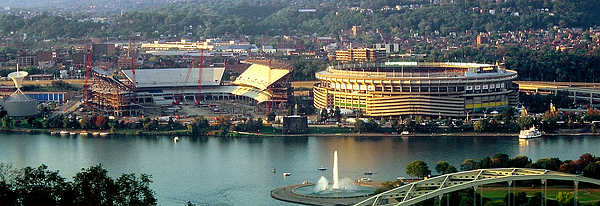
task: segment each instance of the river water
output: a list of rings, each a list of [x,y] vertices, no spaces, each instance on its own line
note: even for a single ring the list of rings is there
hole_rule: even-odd
[[[410,178],[405,172],[406,165],[415,160],[424,160],[435,175],[435,164],[439,161],[446,161],[458,168],[465,159],[479,160],[483,157],[501,153],[507,154],[512,158],[517,155],[525,155],[534,161],[544,157],[557,157],[562,160],[578,159],[581,154],[588,153],[599,156],[600,138],[591,136],[550,137],[528,140],[519,140],[515,137],[307,137],[283,137],[248,139],[182,137],[175,143],[171,137],[148,137],[126,136],[93,137],[65,136],[40,134],[4,134],[0,135],[0,162],[11,163],[18,168],[29,166],[36,167],[42,164],[47,164],[50,170],[60,170],[60,175],[72,181],[72,176],[83,168],[101,164],[109,171],[109,175],[115,179],[123,173],[144,173],[152,175],[153,182],[150,186],[156,193],[159,205],[183,205],[189,201],[197,205],[297,205],[276,200],[270,197],[270,190],[280,187],[300,183],[306,180],[316,182],[323,176],[331,181],[332,176],[333,152],[338,151],[340,178],[360,179],[367,170],[374,173],[369,177],[376,181],[394,180],[398,177]],[[329,167],[327,171],[318,171],[319,166]],[[290,172],[291,176],[283,177],[282,172]],[[272,168],[277,169],[274,174]]]

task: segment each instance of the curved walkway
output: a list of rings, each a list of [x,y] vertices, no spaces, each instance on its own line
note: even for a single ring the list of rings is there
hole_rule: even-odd
[[[292,191],[296,188],[302,186],[311,185],[309,184],[297,184],[299,185],[294,185],[278,188],[271,191],[271,197],[278,200],[295,203],[307,205],[322,206],[331,206],[352,205],[362,201],[370,197],[371,196],[351,197],[338,198],[324,197],[321,198],[317,197],[308,197],[296,194]]]

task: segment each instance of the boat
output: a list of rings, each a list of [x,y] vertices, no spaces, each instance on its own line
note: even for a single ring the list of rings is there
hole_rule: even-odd
[[[74,132],[70,132],[70,135],[76,135],[78,133]]]
[[[283,175],[284,177],[289,176],[292,174],[288,172],[284,172]]]
[[[521,130],[519,134],[519,139],[529,139],[541,137],[544,134],[536,128],[534,127],[532,127],[526,130]]]
[[[372,179],[367,177],[363,177],[358,181],[361,182],[372,182]]]
[[[105,132],[101,132],[100,134],[99,132],[99,135],[104,136],[108,135],[110,133]]]
[[[69,132],[65,130],[63,130],[59,132],[62,136],[63,135],[69,134]]]
[[[93,132],[92,135],[99,135],[101,133],[99,132]]]
[[[85,131],[81,131],[80,134],[81,135],[87,135],[89,134]]]
[[[275,173],[276,171],[276,169],[274,168],[272,168],[272,172]]]
[[[317,169],[323,171],[328,169],[326,168],[328,167],[323,166],[322,166]]]
[[[364,175],[370,175],[374,174],[370,171],[366,172],[365,171]]]
[[[179,140],[179,136],[178,138],[177,136],[173,138],[173,141],[176,142]]]

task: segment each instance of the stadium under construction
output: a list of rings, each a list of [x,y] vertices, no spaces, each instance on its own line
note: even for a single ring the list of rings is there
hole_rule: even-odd
[[[509,70],[497,65],[468,63],[436,62],[386,62],[382,63],[348,64],[331,66],[324,71],[315,74],[320,83],[316,84],[313,89],[314,95],[314,106],[318,109],[326,108],[331,109],[336,107],[358,111],[364,116],[393,118],[394,119],[418,116],[463,118],[467,117],[484,116],[488,113],[501,110],[506,107],[515,107],[518,102],[518,85],[511,83],[517,76],[517,71]]]
[[[232,82],[224,81],[223,77],[226,71],[224,67],[202,67],[154,69],[123,70],[119,72],[126,78],[117,79],[111,74],[97,68],[91,70],[91,83],[84,93],[84,104],[86,109],[117,117],[124,116],[143,116],[145,107],[167,107],[171,105],[187,104],[198,105],[204,104],[208,101],[231,100],[259,105],[270,108],[286,108],[293,100],[293,92],[289,80],[294,67],[290,64],[272,61],[258,60],[249,60],[244,62],[250,66]]]

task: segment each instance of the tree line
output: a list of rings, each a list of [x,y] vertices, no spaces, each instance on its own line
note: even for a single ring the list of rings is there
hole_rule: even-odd
[[[294,35],[315,34],[325,36],[338,36],[341,30],[347,30],[354,26],[361,26],[367,31],[381,31],[398,37],[409,36],[415,33],[427,34],[438,33],[445,36],[452,32],[477,31],[512,31],[532,29],[546,29],[555,25],[563,27],[593,27],[600,14],[595,8],[600,7],[600,3],[593,0],[577,1],[573,0],[563,1],[517,0],[494,3],[486,1],[473,1],[439,4],[429,4],[424,2],[379,0],[367,2],[329,1],[316,3],[312,1],[268,1],[181,1],[142,10],[125,12],[118,16],[110,16],[110,20],[103,23],[86,20],[87,16],[80,14],[69,14],[53,15],[47,13],[26,19],[12,15],[1,15],[0,34],[9,36],[11,32],[17,32],[40,39],[53,39],[63,37],[79,38],[84,37],[115,37],[122,36],[129,37],[132,33],[139,32],[145,37],[157,38],[161,35],[170,35],[174,37],[191,36],[198,39],[202,37],[208,38],[232,35]],[[385,6],[391,7],[413,4],[419,5],[411,8],[383,10]],[[316,12],[297,12],[303,8],[314,8]],[[490,14],[487,10],[497,10],[496,14]],[[538,12],[547,8],[549,12]],[[361,9],[348,9],[355,6]],[[520,15],[513,15],[516,11]]]
[[[16,169],[11,164],[0,163],[0,205],[157,205],[155,193],[149,186],[152,182],[151,175],[143,174],[137,176],[133,173],[127,174],[123,174],[116,179],[109,177],[107,170],[103,168],[101,164],[83,169],[73,176],[73,181],[68,181],[59,175],[58,171],[49,170],[47,166],[42,164],[40,167],[34,168],[29,166],[21,169]]]

